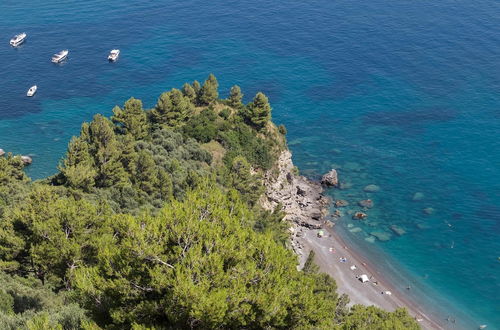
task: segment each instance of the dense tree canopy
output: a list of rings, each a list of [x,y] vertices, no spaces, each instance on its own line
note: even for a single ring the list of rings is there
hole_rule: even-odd
[[[256,129],[260,130],[264,128],[271,118],[271,107],[269,103],[268,99],[262,92],[257,93],[252,102],[248,105],[247,110],[247,119]]]
[[[91,122],[82,124],[80,135],[70,140],[66,156],[59,165],[59,174],[33,184],[24,173],[21,158],[9,155],[0,159],[0,324],[7,329],[149,329],[182,328],[216,329],[225,328],[334,329],[413,329],[419,327],[403,309],[391,313],[372,307],[355,306],[349,309],[347,295],[337,296],[334,279],[318,272],[311,255],[302,272],[297,271],[297,258],[287,247],[287,224],[282,221],[283,213],[265,211],[257,202],[263,191],[262,179],[267,171],[272,171],[278,156],[286,146],[284,128],[278,129],[271,121],[271,108],[265,95],[259,92],[250,104],[244,106],[240,87],[232,86],[228,100],[218,100],[218,80],[211,74],[202,86],[197,82],[163,93],[153,109],[145,110],[140,100],[131,98],[121,107],[116,106],[110,119],[96,114]]]

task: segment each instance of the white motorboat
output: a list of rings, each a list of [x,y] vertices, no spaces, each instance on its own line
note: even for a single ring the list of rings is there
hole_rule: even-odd
[[[108,60],[111,61],[116,61],[118,59],[120,52],[120,50],[116,49],[112,49],[114,50],[111,50],[108,56]]]
[[[37,85],[35,85],[31,87],[30,88],[27,93],[27,96],[30,97],[31,97],[36,93],[37,89]]]
[[[10,45],[13,45],[11,46],[16,47],[20,45],[26,40],[27,36],[27,34],[25,33],[20,33],[22,34],[15,35],[10,41]]]
[[[62,51],[58,53],[53,55],[51,61],[54,63],[59,63],[63,61],[67,58],[69,51],[67,50],[62,50]]]

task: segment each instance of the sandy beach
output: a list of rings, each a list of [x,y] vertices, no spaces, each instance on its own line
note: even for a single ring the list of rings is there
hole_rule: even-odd
[[[425,329],[445,329],[445,326],[425,313],[418,305],[407,299],[388,282],[383,277],[370,262],[366,260],[344,243],[344,242],[334,230],[325,226],[326,228],[322,229],[324,233],[324,237],[318,237],[319,230],[315,229],[307,230],[303,230],[299,239],[306,254],[311,250],[315,250],[315,263],[319,266],[321,271],[327,273],[335,279],[338,287],[339,295],[344,293],[349,296],[351,304],[373,305],[389,311],[392,311],[400,307],[406,307],[409,313],[418,320],[421,327]],[[366,274],[370,278],[368,282],[363,283],[357,278],[363,274]],[[346,258],[345,262],[341,262],[341,258]],[[353,265],[357,269],[350,269]],[[388,290],[391,294],[386,294]]]

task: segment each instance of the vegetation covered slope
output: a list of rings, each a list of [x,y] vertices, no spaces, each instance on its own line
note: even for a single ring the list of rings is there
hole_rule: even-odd
[[[231,87],[229,99],[219,100],[217,79],[211,74],[202,86],[197,82],[163,93],[153,109],[143,109],[142,101],[132,98],[121,107],[116,106],[110,119],[97,114],[90,123],[83,123],[79,136],[70,141],[67,154],[59,166],[59,173],[47,179],[31,183],[22,170],[22,162],[11,156],[0,159],[0,279],[5,285],[0,286],[0,324],[7,329],[167,329],[171,328],[394,329],[419,328],[403,309],[390,313],[372,307],[347,307],[348,297],[336,295],[335,282],[327,275],[318,273],[311,261],[303,271],[297,271],[297,257],[286,247],[287,235],[280,212],[271,213],[262,209],[257,202],[263,192],[262,173],[272,169],[278,156],[286,147],[284,126],[277,128],[271,121],[271,108],[265,95],[259,92],[248,105],[242,103],[243,94],[238,86]]]

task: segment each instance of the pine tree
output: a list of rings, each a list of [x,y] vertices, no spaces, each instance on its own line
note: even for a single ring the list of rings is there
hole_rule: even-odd
[[[195,104],[196,102],[196,96],[197,98],[196,92],[192,86],[190,84],[186,83],[185,83],[182,88],[182,92],[184,96],[188,98],[191,102],[191,103]]]
[[[134,138],[138,140],[142,139],[146,137],[148,133],[148,126],[146,114],[143,109],[142,101],[132,97],[125,102],[123,110],[116,105],[113,109],[113,114],[114,114],[111,118],[113,122],[117,124],[118,131],[123,134],[131,134]]]
[[[136,164],[136,173],[134,177],[134,180],[136,184],[140,189],[149,194],[154,193],[154,187],[158,185],[157,168],[153,158],[150,152],[143,150],[138,153]]]
[[[229,101],[229,105],[236,108],[240,107],[242,105],[242,101],[243,95],[239,86],[238,85],[234,85],[230,90],[230,95],[228,101]]]
[[[188,116],[192,111],[192,105],[188,97],[185,97],[181,91],[177,89],[172,89],[171,91],[161,94],[155,107],[151,112],[152,121],[158,124],[163,124],[174,127],[179,125],[185,121]]]
[[[196,80],[195,80],[192,85],[193,89],[198,96],[200,92],[201,91],[201,87],[200,83]]]
[[[260,183],[260,177],[252,175],[251,171],[251,167],[247,160],[242,156],[238,156],[234,158],[231,167],[229,184],[233,187],[240,192],[243,198],[251,205],[255,203],[263,192],[263,187]]]
[[[261,131],[271,119],[271,107],[267,98],[264,93],[258,92],[251,103],[247,107],[246,113],[246,117],[252,126]]]
[[[218,83],[216,77],[212,74],[210,74],[206,81],[204,83],[202,88],[201,88],[199,100],[202,106],[203,105],[208,105],[214,102],[218,99]]]
[[[88,192],[94,185],[97,173],[94,167],[94,160],[89,151],[89,144],[80,137],[73,137],[68,146],[68,150],[65,158],[59,168],[59,169],[64,177],[67,185],[74,188],[81,189]]]
[[[89,151],[94,158],[94,162],[97,168],[97,172],[96,185],[100,187],[109,187],[121,181],[125,182],[128,178],[120,160],[121,153],[119,144],[114,132],[112,123],[102,115],[98,114],[93,119],[89,126],[89,135],[90,145]]]

